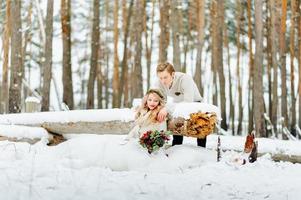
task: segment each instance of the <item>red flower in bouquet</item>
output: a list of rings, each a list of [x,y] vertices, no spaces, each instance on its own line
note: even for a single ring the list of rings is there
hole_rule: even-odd
[[[156,131],[148,131],[146,132],[141,136],[139,141],[142,146],[143,147],[148,149],[148,153],[150,153],[150,154],[155,151],[160,150],[158,149],[164,146],[164,145],[169,139],[170,132],[168,131],[160,131],[154,130]]]

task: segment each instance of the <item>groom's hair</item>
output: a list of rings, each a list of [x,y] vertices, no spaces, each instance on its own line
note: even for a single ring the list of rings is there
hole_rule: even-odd
[[[171,74],[174,72],[175,72],[175,70],[173,66],[173,65],[168,62],[164,62],[166,63],[161,63],[157,65],[157,70],[156,68],[157,73],[165,71],[165,70]]]

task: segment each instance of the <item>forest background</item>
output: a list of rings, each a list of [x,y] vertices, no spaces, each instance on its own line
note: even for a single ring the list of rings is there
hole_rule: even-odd
[[[206,102],[219,106],[222,117],[221,128],[229,131],[234,135],[244,135],[255,129],[258,136],[267,137],[278,137],[287,131],[294,135],[300,133],[301,119],[301,100],[300,96],[301,70],[301,39],[300,1],[292,0],[228,0],[85,0],[63,0],[59,1],[49,0],[0,0],[0,31],[1,35],[0,48],[1,83],[0,106],[0,113],[10,113],[23,112],[26,98],[32,95],[41,100],[42,111],[63,110],[62,103],[69,109],[95,109],[131,107],[133,98],[141,98],[156,80],[155,68],[158,63],[169,61],[175,66],[176,70],[188,73],[193,77]]]

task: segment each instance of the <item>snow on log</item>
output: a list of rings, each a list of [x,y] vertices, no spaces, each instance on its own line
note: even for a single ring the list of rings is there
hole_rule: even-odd
[[[40,127],[46,128],[49,132],[58,134],[73,133],[81,133],[104,134],[127,134],[130,130],[132,128],[135,114],[133,109],[96,109],[94,110],[74,110],[70,111],[48,112],[30,113],[26,113],[10,114],[0,115],[0,124],[12,125],[22,125]]]
[[[39,141],[44,138],[49,140],[52,138],[44,128],[38,127],[31,127],[19,125],[0,125],[0,141],[9,140],[7,141],[16,142],[26,142],[32,144],[33,144]]]

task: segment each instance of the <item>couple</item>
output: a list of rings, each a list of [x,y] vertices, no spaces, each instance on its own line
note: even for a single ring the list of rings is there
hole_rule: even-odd
[[[179,72],[175,72],[173,65],[167,62],[159,64],[156,69],[159,80],[156,86],[157,89],[150,89],[143,98],[141,106],[138,109],[136,113],[135,127],[131,130],[126,139],[127,140],[134,138],[139,137],[145,132],[151,130],[166,130],[167,124],[166,122],[168,113],[172,113],[172,109],[167,106],[165,106],[165,102],[168,96],[172,97],[175,103],[184,102],[201,102],[202,98],[198,89],[192,77],[184,73]],[[172,145],[178,145],[182,144],[183,140],[183,136],[179,135],[173,135]],[[202,147],[206,147],[206,137],[203,139],[197,139],[197,145]]]

